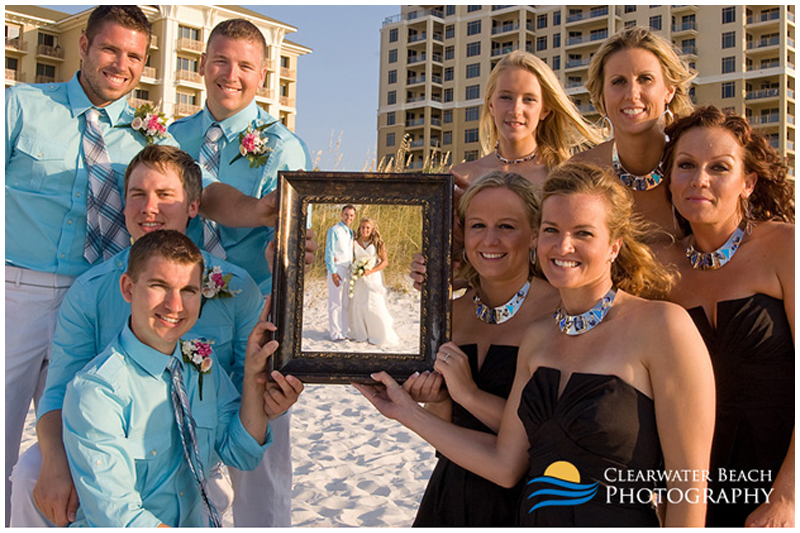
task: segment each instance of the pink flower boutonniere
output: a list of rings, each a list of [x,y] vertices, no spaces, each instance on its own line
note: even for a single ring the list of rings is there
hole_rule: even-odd
[[[189,341],[181,340],[181,352],[185,363],[190,363],[195,367],[198,372],[198,379],[199,395],[201,402],[203,397],[203,376],[211,371],[213,364],[211,343],[212,345],[214,341],[206,341],[202,339],[194,339]]]
[[[141,132],[145,137],[148,144],[152,144],[157,140],[168,137],[166,123],[167,125],[167,118],[165,114],[149,104],[143,104],[136,108],[132,122],[128,125],[122,125],[119,127],[130,127],[135,130]]]
[[[250,168],[259,167],[265,165],[268,159],[272,149],[267,146],[268,139],[264,131],[278,121],[259,124],[254,123],[247,126],[245,130],[239,133],[239,153],[231,161],[232,164],[239,159],[246,158],[250,163]]]
[[[216,297],[225,298],[233,297],[242,290],[231,290],[229,286],[233,274],[224,274],[220,266],[215,266],[207,270],[203,283],[202,294],[205,299],[212,299]]]

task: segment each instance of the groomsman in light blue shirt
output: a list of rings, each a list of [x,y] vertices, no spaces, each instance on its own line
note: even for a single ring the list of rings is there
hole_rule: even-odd
[[[204,168],[220,181],[254,197],[274,200],[278,171],[311,169],[311,161],[305,144],[282,124],[255,103],[255,97],[266,76],[268,51],[265,38],[256,26],[244,19],[231,19],[219,23],[209,35],[206,51],[201,58],[200,72],[204,77],[207,99],[202,111],[173,123],[169,130],[182,148],[198,160]],[[233,506],[234,524],[238,527],[289,527],[291,523],[292,472],[289,413],[272,424],[274,444],[267,452],[261,466],[254,471],[244,473],[229,469],[234,486],[235,497]],[[272,275],[264,253],[274,236],[274,228],[239,229],[215,224],[199,217],[190,226],[187,234],[202,248],[246,269],[255,280],[264,296],[272,292]],[[249,133],[248,142],[242,139]]]
[[[183,342],[182,337],[192,328],[199,314],[202,301],[204,261],[199,249],[182,232],[163,230],[144,235],[132,246],[127,270],[120,280],[120,290],[132,313],[120,335],[81,371],[67,388],[64,404],[64,443],[80,502],[75,525],[98,527],[177,527],[221,525],[219,515],[208,502],[204,482],[210,467],[220,460],[241,469],[255,468],[271,442],[268,421],[280,415],[296,401],[303,388],[301,382],[273,371],[274,381],[266,389],[264,371],[267,359],[277,346],[276,341],[265,342],[265,334],[274,327],[264,321],[257,324],[248,340],[241,399],[226,372],[216,363],[208,345]]]
[[[327,272],[329,328],[330,336],[333,341],[338,341],[346,339],[348,331],[349,291],[350,268],[353,258],[354,233],[350,226],[355,219],[355,208],[351,205],[345,205],[341,212],[341,221],[329,229],[326,236],[325,259]]]

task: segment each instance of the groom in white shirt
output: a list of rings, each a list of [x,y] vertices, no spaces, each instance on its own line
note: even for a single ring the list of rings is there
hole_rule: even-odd
[[[341,213],[341,221],[328,230],[326,239],[325,260],[328,274],[327,278],[329,301],[329,324],[330,336],[333,341],[345,340],[348,329],[349,288],[350,268],[353,258],[353,246],[354,234],[350,226],[355,219],[355,208],[351,205],[345,205]]]

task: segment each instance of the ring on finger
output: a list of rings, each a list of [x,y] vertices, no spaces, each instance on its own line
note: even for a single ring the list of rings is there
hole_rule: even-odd
[[[446,352],[443,358],[443,362],[447,362],[450,356],[450,354]]]

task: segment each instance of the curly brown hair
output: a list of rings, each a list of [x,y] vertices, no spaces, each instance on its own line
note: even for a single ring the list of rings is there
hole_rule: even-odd
[[[794,184],[787,179],[789,168],[785,160],[770,144],[764,136],[754,130],[746,119],[740,116],[724,113],[715,106],[707,105],[697,109],[692,113],[678,120],[665,130],[670,139],[665,148],[664,161],[665,176],[669,182],[675,158],[676,147],[681,137],[688,131],[695,128],[722,128],[731,133],[744,149],[744,166],[747,173],[755,172],[758,178],[753,192],[748,199],[749,209],[743,209],[742,215],[748,214],[748,220],[753,221],[775,220],[794,223],[795,215]],[[686,220],[676,214],[679,222],[686,232],[691,234],[691,228]]]
[[[574,194],[586,194],[598,196],[606,201],[608,209],[606,222],[612,241],[622,238],[622,245],[616,259],[612,264],[611,277],[615,286],[631,294],[652,299],[664,299],[677,280],[676,273],[661,263],[646,242],[654,230],[652,224],[648,223],[640,213],[635,213],[633,209],[633,198],[629,190],[613,175],[607,170],[593,164],[570,162],[561,165],[552,171],[544,185],[541,206],[552,196],[566,196]],[[541,209],[537,213],[536,228],[541,226]]]

